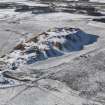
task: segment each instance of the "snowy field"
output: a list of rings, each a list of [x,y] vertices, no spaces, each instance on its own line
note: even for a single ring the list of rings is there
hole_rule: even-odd
[[[89,0],[92,2],[98,2],[105,3],[105,0]]]
[[[105,22],[92,21],[95,19],[105,18],[105,16],[94,16],[86,14],[81,14],[81,12],[77,13],[76,11],[75,13],[60,11],[47,11],[45,10],[49,8],[49,4],[44,4],[41,2],[21,0],[0,0],[0,3],[6,2],[14,2],[17,4],[9,4],[8,8],[7,8],[1,6],[0,11],[0,105],[105,105],[105,69]],[[40,9],[38,14],[32,13],[33,9],[32,9],[34,5],[36,10]],[[102,2],[105,0],[98,0],[98,2]],[[16,13],[16,8],[20,11]],[[45,11],[43,11],[42,11],[44,7]]]

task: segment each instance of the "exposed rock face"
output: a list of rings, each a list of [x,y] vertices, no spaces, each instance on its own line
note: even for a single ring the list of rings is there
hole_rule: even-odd
[[[53,10],[49,7],[51,6],[46,5],[42,4],[44,5],[39,4],[37,5],[29,5],[22,3],[9,2],[5,2],[1,3],[0,1],[0,9],[13,9],[15,13],[16,12],[27,12],[31,11],[33,13],[41,13],[52,12]]]
[[[0,9],[2,9],[13,8],[14,7],[14,3],[0,3]]]
[[[29,11],[33,14],[40,14],[44,13],[57,12],[61,11],[64,12],[80,14],[85,14],[95,16],[103,16],[104,14],[98,11],[98,9],[93,5],[97,5],[96,4],[88,2],[88,0],[73,1],[59,0],[60,1],[54,0],[49,0],[51,1],[47,0],[37,0],[40,2],[35,1],[29,3],[32,5],[28,5],[27,3],[17,2],[18,3],[14,2],[0,2],[0,9],[13,9],[15,13],[16,12],[29,12]],[[43,3],[39,5],[38,3]],[[61,4],[64,3],[64,5]],[[34,3],[36,2],[36,4]],[[98,5],[97,6],[98,8]]]
[[[95,21],[105,23],[105,18],[102,18],[98,19],[93,19],[93,21]]]
[[[16,46],[12,52],[4,57],[5,60],[9,68],[13,70],[17,69],[20,65],[25,64],[31,64],[36,62],[37,61],[43,60],[51,57],[55,57],[60,56],[72,51],[77,51],[83,49],[84,45],[90,44],[96,41],[97,40],[97,36],[93,35],[90,35],[77,28],[53,28],[55,29],[48,30],[48,31],[38,35],[26,41],[24,41]]]

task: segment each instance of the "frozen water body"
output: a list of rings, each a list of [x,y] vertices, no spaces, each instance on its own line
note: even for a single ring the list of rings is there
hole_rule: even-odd
[[[18,68],[20,66],[24,64],[30,64],[34,63],[38,61],[47,59],[51,57],[55,57],[60,56],[73,51],[78,51],[82,49],[85,45],[92,44],[94,42],[96,42],[98,37],[97,36],[88,34],[77,28],[68,28],[64,27],[66,28],[56,28],[49,30],[46,32],[39,34],[39,35],[32,38],[28,40],[23,41],[14,48],[12,52],[5,56],[3,59],[7,64],[8,68],[14,70]]]

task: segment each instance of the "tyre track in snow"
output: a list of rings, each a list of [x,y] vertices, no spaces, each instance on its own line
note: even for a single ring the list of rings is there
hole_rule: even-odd
[[[78,54],[75,55],[71,57],[70,56],[71,55],[64,56],[68,58],[69,57],[71,58],[69,60],[69,61],[67,61],[53,67],[47,69],[45,73],[45,74],[38,78],[33,81],[29,80],[31,81],[27,83],[25,81],[23,84],[14,86],[9,86],[4,88],[10,88],[24,85],[27,87],[25,89],[14,96],[10,99],[12,101],[13,100],[18,96],[22,94],[22,93],[30,88],[34,87],[41,88],[43,91],[43,89],[46,90],[46,89],[41,86],[39,85],[41,84],[39,84],[35,86],[35,83],[36,85],[38,81],[49,77],[53,75],[62,71],[64,71],[65,66],[65,64],[67,68],[68,65],[66,65],[70,63],[68,62],[71,61],[74,59],[79,57],[83,55],[89,55],[94,54],[94,51],[96,55],[98,53],[105,50],[105,48],[101,47],[103,48],[99,48],[92,50],[91,50]],[[78,97],[78,95],[71,91],[74,96]],[[91,100],[89,101],[94,102],[94,99],[93,101]],[[61,100],[62,100],[62,98],[58,98]],[[99,103],[98,101],[99,105],[102,105]],[[8,104],[3,104],[6,105]],[[51,94],[53,94],[52,92]],[[61,66],[63,67],[60,67]],[[3,90],[3,87],[2,88]],[[56,95],[55,96],[56,98]]]
[[[63,61],[59,64],[52,67],[50,67],[46,69],[42,69],[40,70],[44,70],[44,74],[38,78],[32,79],[34,80],[30,79],[29,78],[29,82],[24,82],[24,80],[18,79],[18,81],[22,80],[20,81],[24,83],[17,85],[11,85],[13,86],[9,85],[8,85],[4,87],[3,86],[1,87],[0,88],[1,89],[9,88],[14,87],[25,85],[30,85],[35,83],[39,81],[40,80],[45,79],[43,78],[47,78],[53,75],[62,71],[66,68],[69,67],[69,64],[72,60],[77,58],[81,56],[91,55],[94,54],[94,51],[96,55],[98,53],[105,50],[105,48],[101,47],[103,48],[99,48],[89,51],[91,50],[78,54],[74,54],[76,55],[70,56],[69,54],[64,57],[68,59],[65,60],[63,57],[64,61],[63,63]],[[31,70],[36,70],[34,69],[28,69]],[[2,74],[4,72],[3,70]]]

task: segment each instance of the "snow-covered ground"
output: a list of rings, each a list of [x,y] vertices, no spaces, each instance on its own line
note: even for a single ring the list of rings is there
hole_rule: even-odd
[[[105,0],[89,0],[92,2],[98,2],[105,3]]]
[[[83,15],[75,14],[60,12],[53,13],[33,14],[29,11],[25,12],[15,12],[13,7],[12,9],[0,9],[0,57],[1,55],[0,62],[0,105],[105,105],[105,82],[104,78],[105,74],[104,68],[105,58],[105,23],[95,22],[91,20],[95,18],[100,18],[102,17]],[[21,3],[27,5],[46,6],[48,5],[36,3],[31,1],[29,3],[25,0],[0,0],[0,2],[10,2]],[[31,59],[31,63],[27,62]]]

